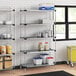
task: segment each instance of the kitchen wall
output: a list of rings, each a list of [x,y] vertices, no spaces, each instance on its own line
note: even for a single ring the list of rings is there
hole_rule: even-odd
[[[76,0],[0,0],[0,7],[8,7],[15,8],[17,10],[16,14],[17,12],[16,17],[20,16],[19,15],[19,11],[18,13],[19,8],[24,8],[24,7],[28,9],[33,8],[39,7],[38,6],[38,4],[43,3],[54,3],[55,1],[55,5],[75,5],[76,4]],[[76,41],[75,40],[73,41],[57,41],[56,46],[56,52],[57,50],[56,55],[56,61],[66,61],[67,59],[67,46],[70,45],[76,45]],[[20,55],[21,54],[16,54],[15,59],[13,62],[14,62],[14,65],[19,65],[20,63]],[[16,51],[17,53],[21,50],[18,49],[20,49],[20,45],[18,45],[19,41],[19,40],[17,37],[16,44],[17,46]],[[19,31],[21,30],[18,30],[19,26],[18,28],[19,25],[17,21],[16,22],[16,30],[17,28],[16,32],[18,35],[17,36],[19,35]],[[21,56],[23,60],[24,56],[25,58],[27,57],[22,55],[23,56]]]

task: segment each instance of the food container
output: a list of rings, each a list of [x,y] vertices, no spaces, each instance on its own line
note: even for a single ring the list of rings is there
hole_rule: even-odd
[[[38,32],[37,35],[37,37],[41,37],[41,32]]]
[[[54,58],[52,57],[47,57],[47,63],[50,65],[54,65]]]
[[[3,64],[4,63],[0,62],[0,70],[4,69],[3,68]]]
[[[1,35],[4,36],[2,37],[6,39],[7,38],[7,34],[5,33]]]
[[[45,42],[44,49],[46,51],[50,50],[49,49],[49,45],[48,42]]]
[[[0,35],[0,39],[6,38],[5,37],[5,35],[1,34]]]
[[[39,51],[43,51],[44,50],[44,46],[43,46],[42,42],[39,42],[38,47]]]
[[[0,62],[3,61],[3,57],[0,57]]]
[[[40,56],[42,59],[42,63],[44,64],[48,63],[47,62],[46,58],[49,57],[49,54],[45,53],[44,54],[40,54]]]
[[[40,57],[37,57],[33,58],[33,63],[36,65],[41,65],[42,63],[42,58]]]
[[[8,34],[7,33],[6,38],[10,39],[8,38],[11,38],[11,36],[12,35]]]
[[[2,54],[6,54],[6,46],[2,45],[0,47],[0,53]]]
[[[48,38],[49,34],[48,32],[43,32],[43,36],[44,38]]]
[[[12,67],[12,61],[5,61],[5,67],[4,65],[5,69],[13,68]]]
[[[3,59],[5,59],[6,62],[7,60],[10,61],[12,60],[12,56],[7,56]]]
[[[8,54],[12,54],[12,46],[10,45],[6,45],[6,53]]]

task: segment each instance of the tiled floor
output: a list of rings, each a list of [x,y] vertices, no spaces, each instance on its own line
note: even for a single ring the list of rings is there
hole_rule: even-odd
[[[56,71],[63,70],[72,74],[76,75],[76,66],[72,67],[68,66],[70,65],[65,64],[64,65],[60,65],[50,66],[44,67],[32,68],[24,69],[20,69],[8,71],[2,71],[0,72],[0,76],[17,76],[29,74],[40,73],[45,72],[49,72]]]

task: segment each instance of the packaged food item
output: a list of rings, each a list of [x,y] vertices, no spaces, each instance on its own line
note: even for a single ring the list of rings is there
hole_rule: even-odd
[[[44,46],[43,46],[42,42],[39,42],[38,47],[39,51],[43,51],[44,50]]]
[[[49,49],[49,45],[48,42],[45,42],[44,49],[46,51],[50,50]]]
[[[6,45],[6,52],[7,54],[11,54],[12,52],[12,46],[10,45]]]
[[[6,54],[6,46],[2,45],[0,47],[0,53],[2,54]]]

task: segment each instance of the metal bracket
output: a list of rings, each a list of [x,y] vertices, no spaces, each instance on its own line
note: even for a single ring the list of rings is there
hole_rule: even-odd
[[[55,50],[54,50],[55,52],[57,51]]]
[[[14,26],[15,26],[15,24],[11,24]]]
[[[27,52],[24,52],[24,54],[27,54]]]
[[[15,11],[15,9],[11,10],[14,11]]]
[[[14,55],[15,55],[15,53],[11,53]]]
[[[24,38],[24,40],[27,40],[27,38]]]

